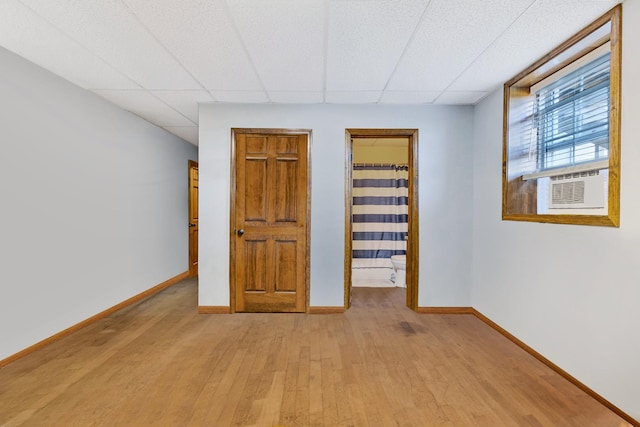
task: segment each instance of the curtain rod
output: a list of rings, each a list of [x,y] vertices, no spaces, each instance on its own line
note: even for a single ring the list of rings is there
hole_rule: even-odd
[[[408,166],[408,163],[358,163],[354,162],[352,166]]]

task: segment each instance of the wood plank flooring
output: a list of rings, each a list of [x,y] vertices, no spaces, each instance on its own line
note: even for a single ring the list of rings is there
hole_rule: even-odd
[[[129,308],[120,311],[0,369],[0,426],[441,426],[538,426],[621,427],[629,424],[473,316],[417,314],[404,307],[404,288],[353,288],[353,307],[344,314],[318,315],[284,314],[253,314],[211,315],[197,314],[197,282],[191,278]]]

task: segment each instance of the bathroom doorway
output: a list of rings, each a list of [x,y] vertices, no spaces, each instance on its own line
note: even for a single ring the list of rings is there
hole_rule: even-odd
[[[352,287],[356,286],[379,287],[406,287],[406,305],[413,310],[417,309],[418,282],[418,261],[417,139],[418,133],[416,129],[346,129],[346,161],[347,179],[345,187],[345,309],[351,306]]]

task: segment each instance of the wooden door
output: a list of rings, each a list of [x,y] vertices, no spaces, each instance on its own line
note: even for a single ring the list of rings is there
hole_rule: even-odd
[[[305,312],[307,307],[307,259],[308,171],[307,162],[308,134],[268,134],[244,133],[240,130],[235,132],[236,156],[236,177],[234,227],[235,253],[232,259],[232,274],[236,277],[232,284],[235,288],[235,312]]]
[[[189,225],[189,276],[193,277],[198,275],[198,190],[198,182],[199,178],[198,163],[190,160],[189,163]]]

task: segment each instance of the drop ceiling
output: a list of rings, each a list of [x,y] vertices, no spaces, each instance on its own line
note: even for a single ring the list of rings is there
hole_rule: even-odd
[[[521,70],[615,5],[620,1],[544,0],[0,0],[0,45],[33,62],[196,145],[198,144],[198,103],[474,104]]]

